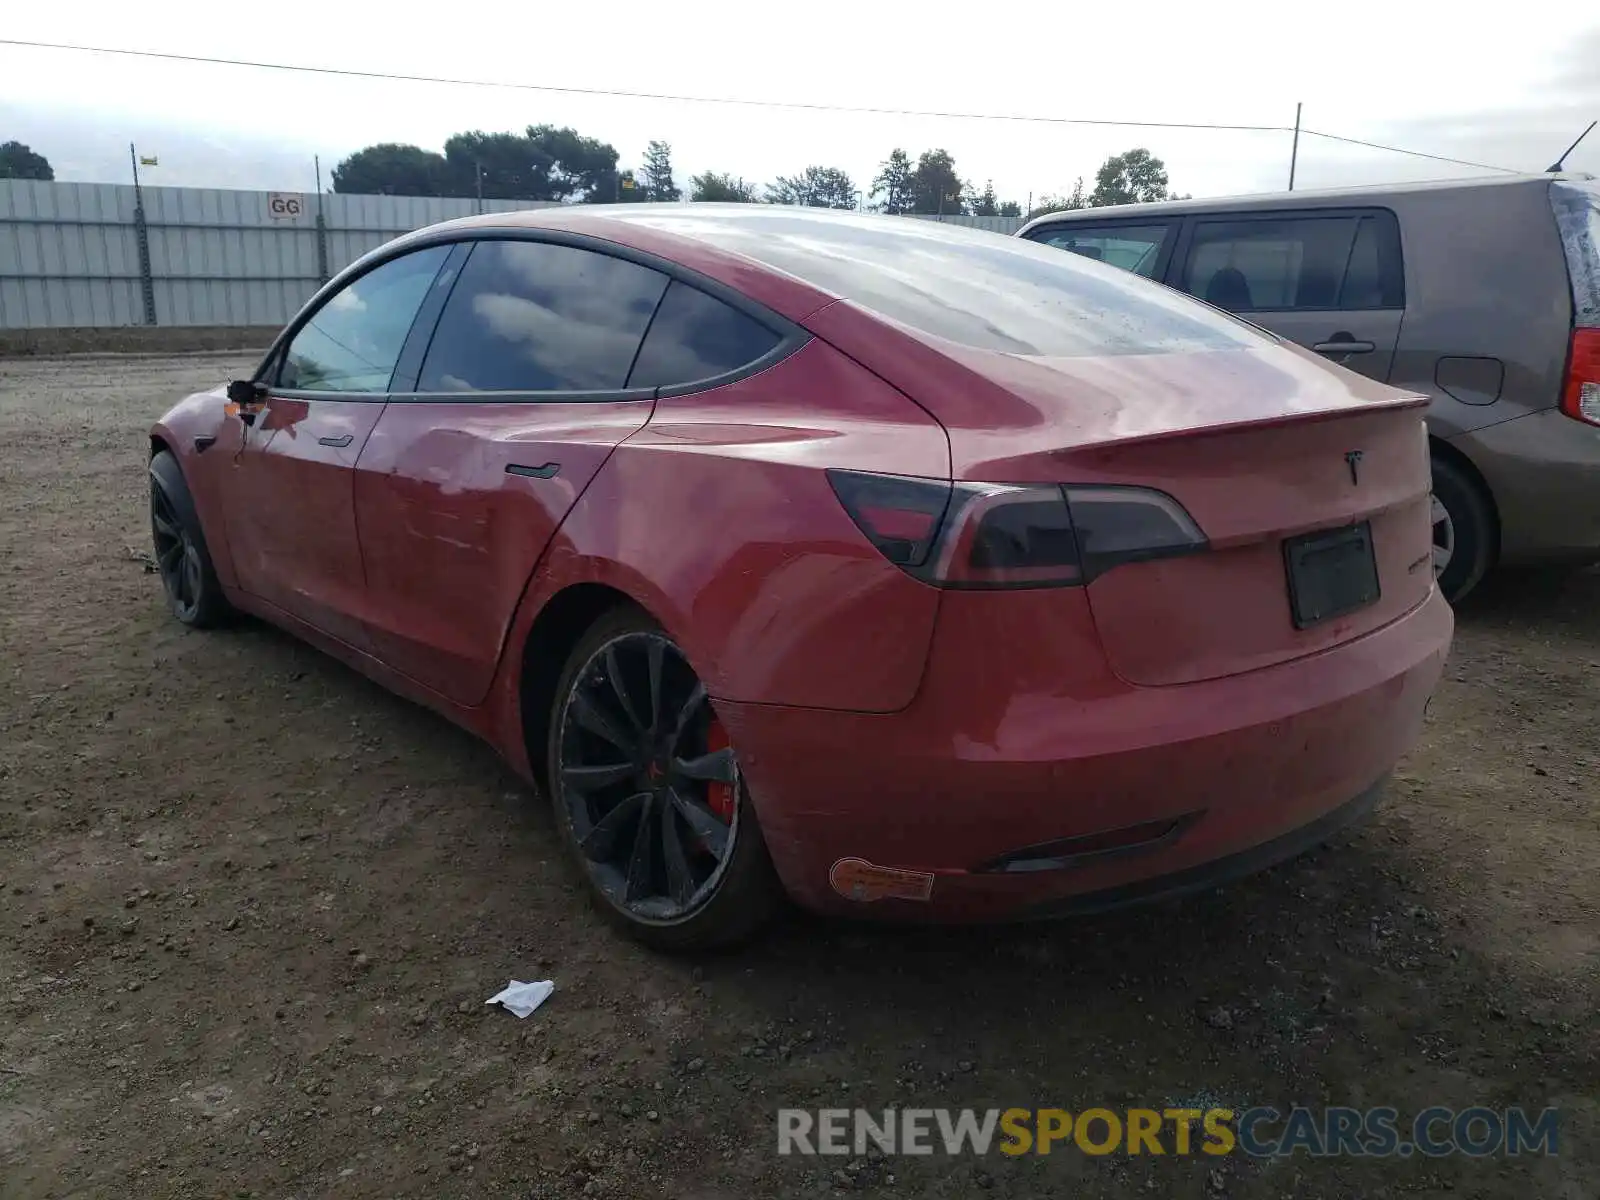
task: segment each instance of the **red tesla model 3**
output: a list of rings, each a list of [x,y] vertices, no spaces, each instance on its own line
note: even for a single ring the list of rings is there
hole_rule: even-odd
[[[152,524],[162,580],[177,618],[204,627],[239,609],[281,625],[484,737],[551,797],[557,824],[606,914],[658,947],[702,947],[750,934],[786,894],[810,908],[914,919],[971,920],[1061,915],[1181,893],[1290,857],[1365,812],[1417,732],[1452,638],[1452,613],[1433,586],[1423,400],[1373,383],[1157,283],[1034,243],[917,220],[755,206],[640,205],[498,214],[438,225],[387,244],[329,282],[283,332],[251,378],[182,401],[151,429]]]

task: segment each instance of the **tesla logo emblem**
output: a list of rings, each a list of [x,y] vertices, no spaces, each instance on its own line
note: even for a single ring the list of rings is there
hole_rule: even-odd
[[[1345,452],[1344,458],[1349,470],[1352,485],[1359,486],[1359,468],[1364,456],[1363,451],[1358,449]]]

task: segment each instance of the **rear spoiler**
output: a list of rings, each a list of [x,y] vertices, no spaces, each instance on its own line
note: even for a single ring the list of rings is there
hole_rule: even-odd
[[[1288,413],[1221,423],[1200,428],[1179,428],[1095,440],[1089,448],[1096,450],[1153,444],[1178,439],[1190,442],[1247,431],[1346,419],[1372,412],[1427,408],[1431,401],[1427,395],[1409,392],[1396,392],[1391,398],[1368,401],[1358,406],[1329,408],[1321,410]],[[1061,448],[1065,452],[1086,448],[1069,445]]]

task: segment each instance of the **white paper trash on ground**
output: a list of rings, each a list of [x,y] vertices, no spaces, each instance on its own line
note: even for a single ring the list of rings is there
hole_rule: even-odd
[[[526,1018],[545,1002],[554,991],[554,981],[522,982],[511,980],[506,988],[487,1000],[486,1004],[500,1004],[519,1018]]]

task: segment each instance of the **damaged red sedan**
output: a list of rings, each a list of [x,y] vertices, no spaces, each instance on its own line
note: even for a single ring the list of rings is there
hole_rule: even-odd
[[[786,895],[810,908],[924,921],[1062,916],[1191,891],[1294,855],[1366,812],[1417,733],[1451,641],[1452,614],[1433,584],[1423,400],[1356,376],[1204,304],[1124,272],[1029,242],[918,220],[752,206],[637,205],[495,214],[436,226],[391,242],[337,276],[283,332],[252,377],[180,402],[151,430],[151,515],[161,578],[178,619],[205,627],[240,609],[282,626],[486,738],[551,799],[559,828],[603,912],[652,945],[691,949],[749,936]]]

